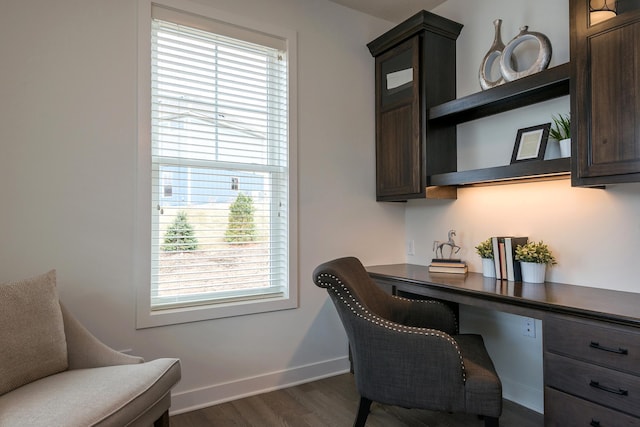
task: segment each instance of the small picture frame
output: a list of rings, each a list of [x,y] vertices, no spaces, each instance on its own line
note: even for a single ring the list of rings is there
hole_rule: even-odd
[[[543,160],[548,139],[551,123],[547,123],[531,127],[519,129],[517,135],[511,160],[511,164],[526,161]]]

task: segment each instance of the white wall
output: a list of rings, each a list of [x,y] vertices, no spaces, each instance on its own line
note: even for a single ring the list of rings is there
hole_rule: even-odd
[[[345,335],[326,293],[311,283],[311,272],[317,264],[331,258],[353,253],[369,264],[404,261],[404,206],[375,203],[373,60],[365,45],[393,25],[325,1],[309,0],[199,0],[221,10],[293,29],[298,32],[299,166],[299,267],[300,309],[141,330],[135,330],[135,271],[143,267],[134,263],[136,155],[137,5],[133,0],[31,0],[5,0],[0,18],[0,174],[2,181],[0,188],[0,281],[14,280],[57,268],[61,298],[91,331],[114,348],[127,349],[148,359],[170,355],[182,359],[183,379],[175,389],[173,412],[204,404],[333,373],[347,368]]]
[[[635,248],[640,240],[640,184],[611,185],[605,190],[572,188],[568,180],[552,182],[508,185],[460,189],[457,201],[410,201],[406,210],[406,238],[416,240],[416,255],[407,257],[410,263],[427,265],[432,256],[432,241],[445,239],[449,229],[457,229],[457,241],[464,249],[462,257],[468,261],[472,271],[481,272],[481,263],[473,248],[482,240],[495,235],[525,235],[534,240],[545,240],[557,257],[559,264],[547,272],[547,280],[571,284],[638,292],[634,259]],[[479,92],[478,67],[493,40],[493,19],[503,18],[503,42],[507,42],[516,35],[521,25],[529,25],[530,30],[542,32],[550,38],[553,48],[552,66],[567,62],[569,58],[568,1],[493,0],[488,2],[474,2],[463,0],[449,0],[433,11],[464,24],[457,46],[457,70],[458,96]],[[504,396],[542,412],[542,370],[540,322],[536,339],[524,337],[521,330],[521,317],[463,307],[461,311],[462,325],[465,331],[482,332],[504,384]],[[548,122],[553,114],[570,111],[568,96],[462,125],[458,128],[459,170],[509,164],[517,129]]]

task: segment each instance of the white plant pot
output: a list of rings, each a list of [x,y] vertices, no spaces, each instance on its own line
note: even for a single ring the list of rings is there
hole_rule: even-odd
[[[489,258],[482,258],[482,266],[483,276],[486,277],[491,278],[495,278],[495,269],[494,260]]]
[[[572,139],[568,138],[559,141],[560,152],[560,156],[563,158],[572,156],[571,155],[571,140]]]
[[[522,278],[523,282],[534,283],[544,283],[545,279],[546,268],[546,264],[537,263],[529,262],[524,262],[520,261],[521,266]]]

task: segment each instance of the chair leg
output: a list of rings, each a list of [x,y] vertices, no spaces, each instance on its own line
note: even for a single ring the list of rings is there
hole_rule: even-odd
[[[499,418],[495,417],[491,417],[485,416],[484,419],[485,422],[484,423],[485,427],[499,427]]]
[[[371,400],[364,397],[361,397],[359,405],[358,413],[353,427],[364,427],[369,413],[372,402]]]
[[[153,427],[170,427],[170,423],[169,412],[168,410],[162,414],[160,418],[159,418],[154,422]]]

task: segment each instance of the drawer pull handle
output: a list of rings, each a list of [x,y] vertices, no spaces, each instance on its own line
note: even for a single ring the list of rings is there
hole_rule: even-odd
[[[616,389],[615,388],[602,385],[597,381],[591,380],[590,382],[590,386],[604,391],[619,395],[626,396],[628,395],[628,391],[620,388]]]
[[[592,348],[605,351],[623,355],[627,355],[628,354],[628,350],[624,348],[614,348],[610,347],[602,346],[597,342],[591,341],[590,346]]]
[[[595,427],[599,427],[601,426],[600,422],[593,419],[592,419],[590,423],[590,426]]]

